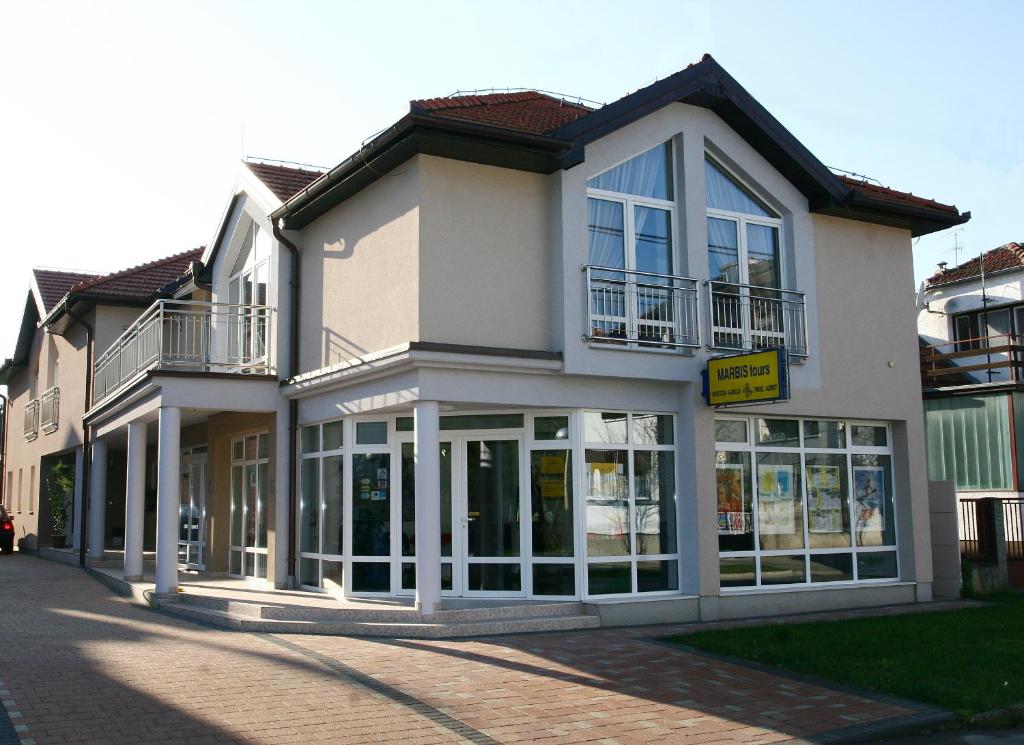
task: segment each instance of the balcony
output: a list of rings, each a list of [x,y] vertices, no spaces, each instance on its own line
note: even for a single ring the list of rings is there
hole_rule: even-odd
[[[39,431],[40,409],[40,403],[38,398],[34,398],[26,404],[24,414],[24,436],[27,441],[32,441],[37,439]]]
[[[150,307],[111,346],[93,365],[93,405],[103,402],[152,370],[170,370],[199,373],[212,372],[234,374],[274,374],[270,336],[271,307],[175,300],[159,300]]]
[[[589,330],[583,337],[584,341],[630,347],[642,347],[668,349],[693,348],[699,347],[697,281],[687,277],[588,265],[580,268],[586,275],[588,306]]]
[[[921,342],[920,353],[922,382],[926,388],[941,388],[972,385],[1020,384],[1024,379],[1024,339],[1016,335],[1002,335],[972,338],[929,345]]]
[[[39,414],[40,426],[44,433],[48,434],[57,430],[59,426],[59,414],[60,392],[59,387],[52,387],[43,393],[39,399]]]
[[[709,315],[711,322],[711,348],[718,350],[753,350],[782,347],[792,356],[808,357],[805,296],[802,292],[719,281],[704,281],[708,289]]]

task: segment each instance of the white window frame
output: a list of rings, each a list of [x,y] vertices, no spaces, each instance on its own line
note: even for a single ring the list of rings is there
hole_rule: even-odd
[[[265,272],[266,282],[266,300],[265,305],[269,305],[272,294],[272,261],[273,247],[269,244],[266,256],[258,257],[259,237],[262,229],[256,220],[251,220],[249,225],[237,250],[233,252],[231,262],[228,266],[230,271],[239,254],[246,250],[246,240],[251,229],[252,236],[249,256],[241,269],[229,275],[227,282],[227,298],[229,303],[237,306],[238,314],[230,313],[228,317],[238,319],[234,335],[240,364],[247,365],[267,364],[268,360],[270,339],[269,316],[244,315],[243,308],[261,306],[256,300],[257,279],[262,268]],[[250,278],[253,290],[252,297],[248,303],[244,301],[242,290],[246,276]],[[262,354],[257,357],[256,353],[258,330],[262,326]],[[237,283],[236,299],[232,302],[232,286]],[[244,342],[247,327],[251,335],[247,346]]]
[[[230,513],[234,506],[231,502],[233,487],[232,482],[229,493],[229,558],[228,571],[230,576],[243,579],[254,584],[266,585],[270,571],[269,560],[269,546],[271,533],[269,527],[268,495],[272,488],[270,476],[270,457],[263,458],[259,457],[259,438],[265,435],[268,439],[268,454],[273,450],[273,444],[268,430],[257,429],[232,436],[229,445],[229,478],[233,480],[235,467],[240,467],[243,480],[241,498],[241,506],[242,510],[240,543],[236,544],[232,543],[230,533],[233,517]],[[259,483],[259,465],[266,465],[268,470],[267,491],[262,494],[257,494],[257,503],[262,505],[264,522],[267,527],[267,546],[248,546],[245,539],[247,515],[246,485],[244,479],[247,466],[256,468],[257,488]],[[252,575],[246,575],[246,568],[251,556],[253,563],[257,561],[257,556],[263,556],[267,575],[263,577],[257,576],[255,563]],[[245,440],[249,437],[255,437],[257,441],[256,459],[246,458],[245,447]],[[242,556],[239,575],[231,573],[231,554],[240,552]],[[234,455],[234,447],[237,442],[242,443],[242,459],[236,459]],[[259,542],[259,524],[257,519],[255,544]]]

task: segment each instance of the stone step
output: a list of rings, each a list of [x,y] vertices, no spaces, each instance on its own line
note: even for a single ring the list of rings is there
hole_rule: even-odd
[[[600,627],[599,617],[592,615],[574,615],[544,616],[503,620],[473,621],[444,623],[419,621],[395,622],[378,622],[356,621],[330,623],[307,621],[286,621],[263,619],[199,606],[168,602],[160,603],[160,610],[172,615],[228,629],[269,633],[435,639],[573,630]]]

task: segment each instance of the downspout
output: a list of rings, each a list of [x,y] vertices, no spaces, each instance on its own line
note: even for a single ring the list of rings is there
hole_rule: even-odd
[[[298,374],[299,362],[299,337],[300,325],[299,321],[300,303],[300,256],[297,246],[284,235],[281,228],[282,220],[275,221],[271,219],[274,238],[291,253],[290,310],[289,378]],[[297,576],[295,564],[296,554],[296,524],[297,496],[298,400],[289,399],[289,483],[288,562],[288,577],[293,579]]]

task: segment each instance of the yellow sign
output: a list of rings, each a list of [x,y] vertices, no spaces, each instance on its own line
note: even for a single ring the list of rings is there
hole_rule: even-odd
[[[705,398],[710,406],[720,406],[785,400],[789,398],[787,360],[785,351],[780,348],[765,351],[709,359],[705,376]]]

